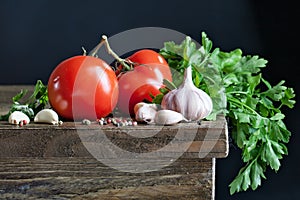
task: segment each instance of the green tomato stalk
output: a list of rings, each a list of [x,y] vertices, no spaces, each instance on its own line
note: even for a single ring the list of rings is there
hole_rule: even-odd
[[[88,54],[91,56],[96,57],[97,53],[102,46],[105,45],[106,49],[108,54],[112,55],[117,61],[118,62],[126,69],[124,70],[131,70],[132,68],[133,67],[129,66],[133,64],[135,64],[130,61],[129,60],[120,58],[111,48],[106,35],[102,35],[102,37],[101,42]],[[131,64],[129,65],[127,63]]]

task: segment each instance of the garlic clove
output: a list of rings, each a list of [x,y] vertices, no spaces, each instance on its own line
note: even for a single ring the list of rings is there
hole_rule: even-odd
[[[155,116],[154,121],[156,124],[163,125],[173,125],[178,123],[182,121],[188,121],[188,120],[184,118],[184,117],[181,113],[171,110],[160,110],[158,111],[157,111]]]
[[[10,124],[14,124],[18,125],[21,122],[25,122],[26,124],[30,123],[30,119],[27,115],[20,111],[13,111],[15,112],[11,113],[8,119],[8,121]]]
[[[56,125],[54,124],[59,124],[59,119],[58,115],[54,110],[50,109],[44,109],[40,111],[36,114],[36,115],[34,119],[34,122],[37,123],[44,123],[51,124]]]
[[[139,102],[141,103],[137,103],[134,107],[134,113],[136,113],[138,109],[144,106],[153,108],[154,110],[158,110],[158,105],[156,104],[151,103]]]
[[[145,105],[137,109],[137,111],[135,113],[135,117],[136,121],[141,122],[153,123],[154,121],[155,115],[157,111],[156,109],[155,109],[151,106],[150,106]]]
[[[144,106],[145,105],[147,104],[143,102],[139,102],[141,103],[137,103],[134,107],[134,113],[136,113],[138,109]]]

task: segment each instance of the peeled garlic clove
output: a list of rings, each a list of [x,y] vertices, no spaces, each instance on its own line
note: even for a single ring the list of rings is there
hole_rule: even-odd
[[[155,116],[154,121],[156,124],[165,125],[173,125],[178,123],[182,121],[187,121],[181,113],[171,110],[161,110],[157,111]]]
[[[15,112],[11,113],[8,119],[8,121],[10,124],[14,124],[18,125],[21,121],[24,122],[24,120],[27,125],[30,121],[30,119],[27,115],[20,111],[13,111]]]
[[[59,123],[59,119],[58,115],[54,110],[50,109],[44,109],[40,111],[39,111],[36,115],[34,119],[34,122],[37,123],[42,123],[53,124],[57,124]]]
[[[145,106],[147,105],[143,106],[137,109],[137,111],[135,113],[135,117],[136,121],[142,122],[153,123],[154,121],[155,115],[157,111],[152,107],[150,106]]]

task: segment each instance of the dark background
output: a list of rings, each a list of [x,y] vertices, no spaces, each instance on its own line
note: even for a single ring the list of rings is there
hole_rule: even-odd
[[[88,50],[94,48],[102,34],[110,36],[129,29],[148,26],[168,28],[175,30],[190,36],[199,42],[201,32],[205,31],[214,43],[214,47],[219,47],[226,52],[240,47],[245,54],[259,55],[269,61],[267,68],[263,69],[263,76],[274,85],[281,80],[286,80],[286,85],[295,89],[296,94],[299,94],[298,45],[298,34],[296,30],[299,23],[297,16],[297,7],[288,1],[231,0],[191,1],[126,1],[66,0],[62,1],[44,0],[29,1],[15,0],[0,0],[0,84],[35,84],[38,79],[46,83],[51,72],[58,63],[64,59],[82,53],[81,47],[84,46]],[[282,166],[278,172],[268,170],[266,174],[267,178],[257,190],[245,192],[230,196],[228,186],[242,165],[239,149],[231,147],[229,156],[225,159],[217,159],[216,184],[216,200],[222,200],[229,199],[248,200],[252,199],[293,200],[299,199],[300,192],[299,187],[300,170],[298,149],[297,148],[299,141],[299,107],[297,103],[295,108],[283,110],[286,115],[285,123],[292,133],[291,141],[288,145],[289,155],[284,157],[281,162]]]

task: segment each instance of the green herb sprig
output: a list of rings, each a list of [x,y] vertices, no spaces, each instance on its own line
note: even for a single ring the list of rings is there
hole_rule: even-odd
[[[195,85],[208,93],[213,100],[214,106],[214,110],[207,120],[215,120],[217,115],[224,114],[233,126],[230,134],[236,144],[242,151],[242,159],[245,165],[240,170],[235,178],[229,185],[230,190],[230,194],[248,190],[249,188],[256,189],[261,185],[262,179],[265,179],[265,172],[268,167],[277,172],[281,165],[280,160],[289,153],[286,144],[289,142],[291,134],[283,122],[285,116],[281,111],[283,107],[293,108],[295,103],[294,99],[295,95],[293,88],[289,88],[284,85],[285,81],[280,81],[277,85],[273,86],[263,78],[261,69],[265,67],[268,61],[258,56],[242,55],[241,49],[236,49],[229,52],[223,52],[218,48],[212,49],[212,42],[203,31],[202,33],[202,43],[200,47],[196,47],[196,43],[188,36],[180,45],[173,42],[166,42],[160,52],[168,62],[170,66],[173,70],[174,84],[179,85],[184,71],[187,66],[192,65],[193,69],[193,81]],[[161,93],[153,99],[153,102],[159,103],[168,90],[164,89]]]
[[[30,119],[33,119],[36,113],[45,108],[49,106],[48,95],[47,86],[44,85],[40,79],[36,83],[33,93],[27,98],[26,97],[28,90],[22,90],[12,98],[12,104],[10,109],[7,114],[0,116],[0,120],[4,120],[7,121],[11,113],[15,111],[20,111],[27,115]]]

